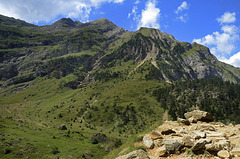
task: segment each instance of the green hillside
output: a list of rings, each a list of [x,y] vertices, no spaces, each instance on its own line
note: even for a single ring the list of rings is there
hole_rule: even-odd
[[[36,26],[16,19],[0,16],[0,141],[1,149],[0,158],[100,158],[115,158],[123,150],[127,150],[121,153],[129,152],[135,149],[145,149],[142,147],[134,146],[134,142],[141,140],[141,134],[152,129],[168,118],[169,120],[181,117],[184,113],[197,107],[210,112],[214,115],[216,120],[226,123],[239,123],[238,117],[239,111],[239,95],[240,69],[218,61],[210,52],[207,47],[195,43],[179,42],[171,35],[155,29],[143,28],[135,32],[126,31],[104,18],[87,23],[83,23],[64,18],[49,26]]]

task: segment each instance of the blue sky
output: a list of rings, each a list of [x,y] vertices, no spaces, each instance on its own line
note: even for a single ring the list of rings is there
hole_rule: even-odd
[[[63,17],[69,17],[74,20],[78,20],[82,22],[86,22],[105,17],[117,25],[127,30],[134,31],[138,30],[141,26],[148,27],[152,27],[171,34],[179,41],[196,42],[204,45],[210,48],[211,52],[220,60],[235,66],[240,67],[240,0],[0,0],[0,14],[11,17],[24,20],[39,25],[43,25],[50,24]]]

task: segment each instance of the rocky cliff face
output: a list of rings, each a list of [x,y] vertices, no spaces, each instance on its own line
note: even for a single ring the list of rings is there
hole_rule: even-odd
[[[51,25],[38,27],[18,20],[1,16],[0,27],[1,44],[0,47],[1,51],[0,60],[1,86],[30,81],[39,76],[44,76],[49,75],[57,68],[53,67],[44,72],[44,68],[49,67],[49,63],[54,63],[60,60],[70,62],[66,57],[73,56],[75,60],[82,58],[90,59],[89,66],[85,65],[81,72],[86,75],[83,79],[87,78],[86,74],[99,70],[112,67],[117,67],[116,63],[124,63],[132,60],[137,67],[132,70],[128,72],[134,72],[141,68],[146,62],[150,62],[155,69],[154,78],[159,80],[172,82],[193,79],[197,79],[219,77],[226,81],[230,81],[236,83],[240,83],[240,69],[220,62],[210,53],[209,49],[196,43],[191,44],[186,42],[179,42],[171,35],[155,29],[143,28],[135,32],[129,32],[117,26],[105,18],[86,23],[75,22],[68,18],[64,18]],[[60,78],[70,73],[76,72],[79,66],[75,65],[71,70],[65,69],[56,72]],[[25,27],[16,28],[16,26],[20,25]],[[96,77],[91,76],[93,80]],[[8,72],[6,75],[4,72]]]
[[[146,149],[146,152],[142,150],[135,151],[123,156],[118,157],[117,159],[127,159],[132,157],[132,156],[144,159],[177,158],[240,158],[240,125],[233,125],[231,124],[227,125],[217,122],[213,122],[213,117],[209,113],[198,110],[194,110],[196,111],[186,113],[185,116],[188,119],[178,119],[178,121],[166,121],[161,125],[151,132],[144,135],[143,139],[141,143]]]

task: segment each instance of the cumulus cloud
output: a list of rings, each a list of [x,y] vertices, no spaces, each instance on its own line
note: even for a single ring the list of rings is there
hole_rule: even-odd
[[[227,63],[236,67],[240,67],[240,52],[239,52],[235,54],[228,59],[224,57],[220,57],[219,60],[223,62]]]
[[[9,0],[5,1],[0,1],[0,14],[7,16],[16,18],[24,20],[28,22],[32,22],[37,23],[41,21],[48,22],[49,22],[56,19],[56,17],[60,15],[72,18],[77,18],[84,22],[88,21],[90,13],[91,13],[92,7],[99,7],[101,4],[106,3],[122,3],[125,1],[123,0],[69,0],[16,0]]]
[[[185,1],[183,2],[182,3],[180,6],[179,5],[175,13],[177,14],[183,11],[184,10],[190,9],[189,8],[189,4]]]
[[[147,2],[144,10],[142,10],[141,16],[138,26],[138,30],[141,27],[146,27],[159,29],[160,27],[159,21],[160,15],[160,9],[158,8],[156,8],[156,1],[154,0],[148,0]]]
[[[211,50],[213,54],[221,53],[222,55],[227,54],[231,54],[231,53],[235,48],[235,43],[239,38],[238,34],[237,33],[238,30],[236,26],[234,25],[230,26],[224,26],[220,29],[224,32],[220,33],[217,31],[205,36],[205,37],[198,39],[194,39],[193,42],[196,42],[200,44],[209,46],[211,47],[210,51]]]
[[[239,41],[239,28],[235,25],[222,25],[224,23],[232,23],[236,21],[235,13],[226,12],[219,18],[217,18],[217,20],[222,26],[221,28],[221,32],[217,31],[205,36],[205,37],[197,39],[194,39],[193,42],[196,42],[200,44],[207,45],[209,48],[210,46],[211,53],[215,54],[216,56],[221,57],[222,60],[226,55],[230,55],[236,48],[236,42]]]
[[[236,20],[236,13],[235,12],[231,13],[230,12],[226,12],[219,18],[217,18],[217,21],[222,24],[225,23],[234,23]]]

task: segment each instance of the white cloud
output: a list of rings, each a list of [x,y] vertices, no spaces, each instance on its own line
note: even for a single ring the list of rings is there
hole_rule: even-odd
[[[138,7],[136,6],[134,6],[131,13],[128,14],[128,18],[131,18],[132,15],[134,17],[132,19],[137,22],[139,22],[140,18],[140,15],[137,14]]]
[[[190,9],[189,8],[189,4],[185,1],[183,2],[182,3],[180,6],[179,5],[175,13],[177,14],[183,11],[184,10]]]
[[[160,27],[159,23],[160,13],[160,9],[158,8],[156,8],[156,1],[154,0],[148,0],[147,2],[144,10],[142,10],[141,18],[139,23],[138,26],[138,30],[141,27],[158,28],[157,29],[161,28]]]
[[[215,54],[216,56],[221,58],[222,60],[226,55],[230,55],[236,48],[236,42],[240,41],[239,40],[239,28],[235,25],[226,25],[226,24],[221,27],[221,33],[218,31],[212,33],[202,38],[198,39],[194,39],[193,42],[196,42],[200,44],[207,45],[209,48],[210,46],[211,53]],[[217,19],[218,21],[221,25],[224,23],[232,23],[236,21],[236,15],[235,13],[225,12],[221,17]]]
[[[222,27],[222,33],[220,33],[217,31],[205,36],[205,37],[198,39],[194,39],[193,42],[196,42],[200,44],[209,46],[212,53],[215,54],[215,55],[220,53],[221,55],[230,54],[231,54],[234,49],[236,48],[235,45],[236,41],[240,38],[239,37],[237,33],[237,27],[233,25],[231,26],[230,26],[227,25]]]
[[[137,0],[133,3],[135,4],[139,4],[140,2],[140,0]]]
[[[236,13],[235,12],[231,13],[230,12],[226,12],[219,18],[217,18],[217,21],[222,24],[225,23],[234,23],[236,20]]]
[[[185,15],[182,15],[176,18],[182,22],[186,23],[188,19],[188,14],[183,14]]]
[[[235,25],[226,25],[222,26],[221,30],[229,34],[233,35],[237,33],[238,29]]]
[[[1,0],[0,3],[0,14],[7,16],[16,18],[24,20],[28,22],[32,22],[37,23],[41,21],[48,22],[55,20],[57,16],[61,15],[64,16],[72,18],[77,18],[84,22],[88,21],[89,17],[90,14],[93,7],[99,7],[101,4],[106,3],[122,3],[125,1],[123,0],[16,0],[7,0],[5,1]]]
[[[220,57],[219,60],[223,62],[227,63],[236,67],[240,67],[240,52],[239,52],[235,54],[228,59],[227,59],[224,57]]]

